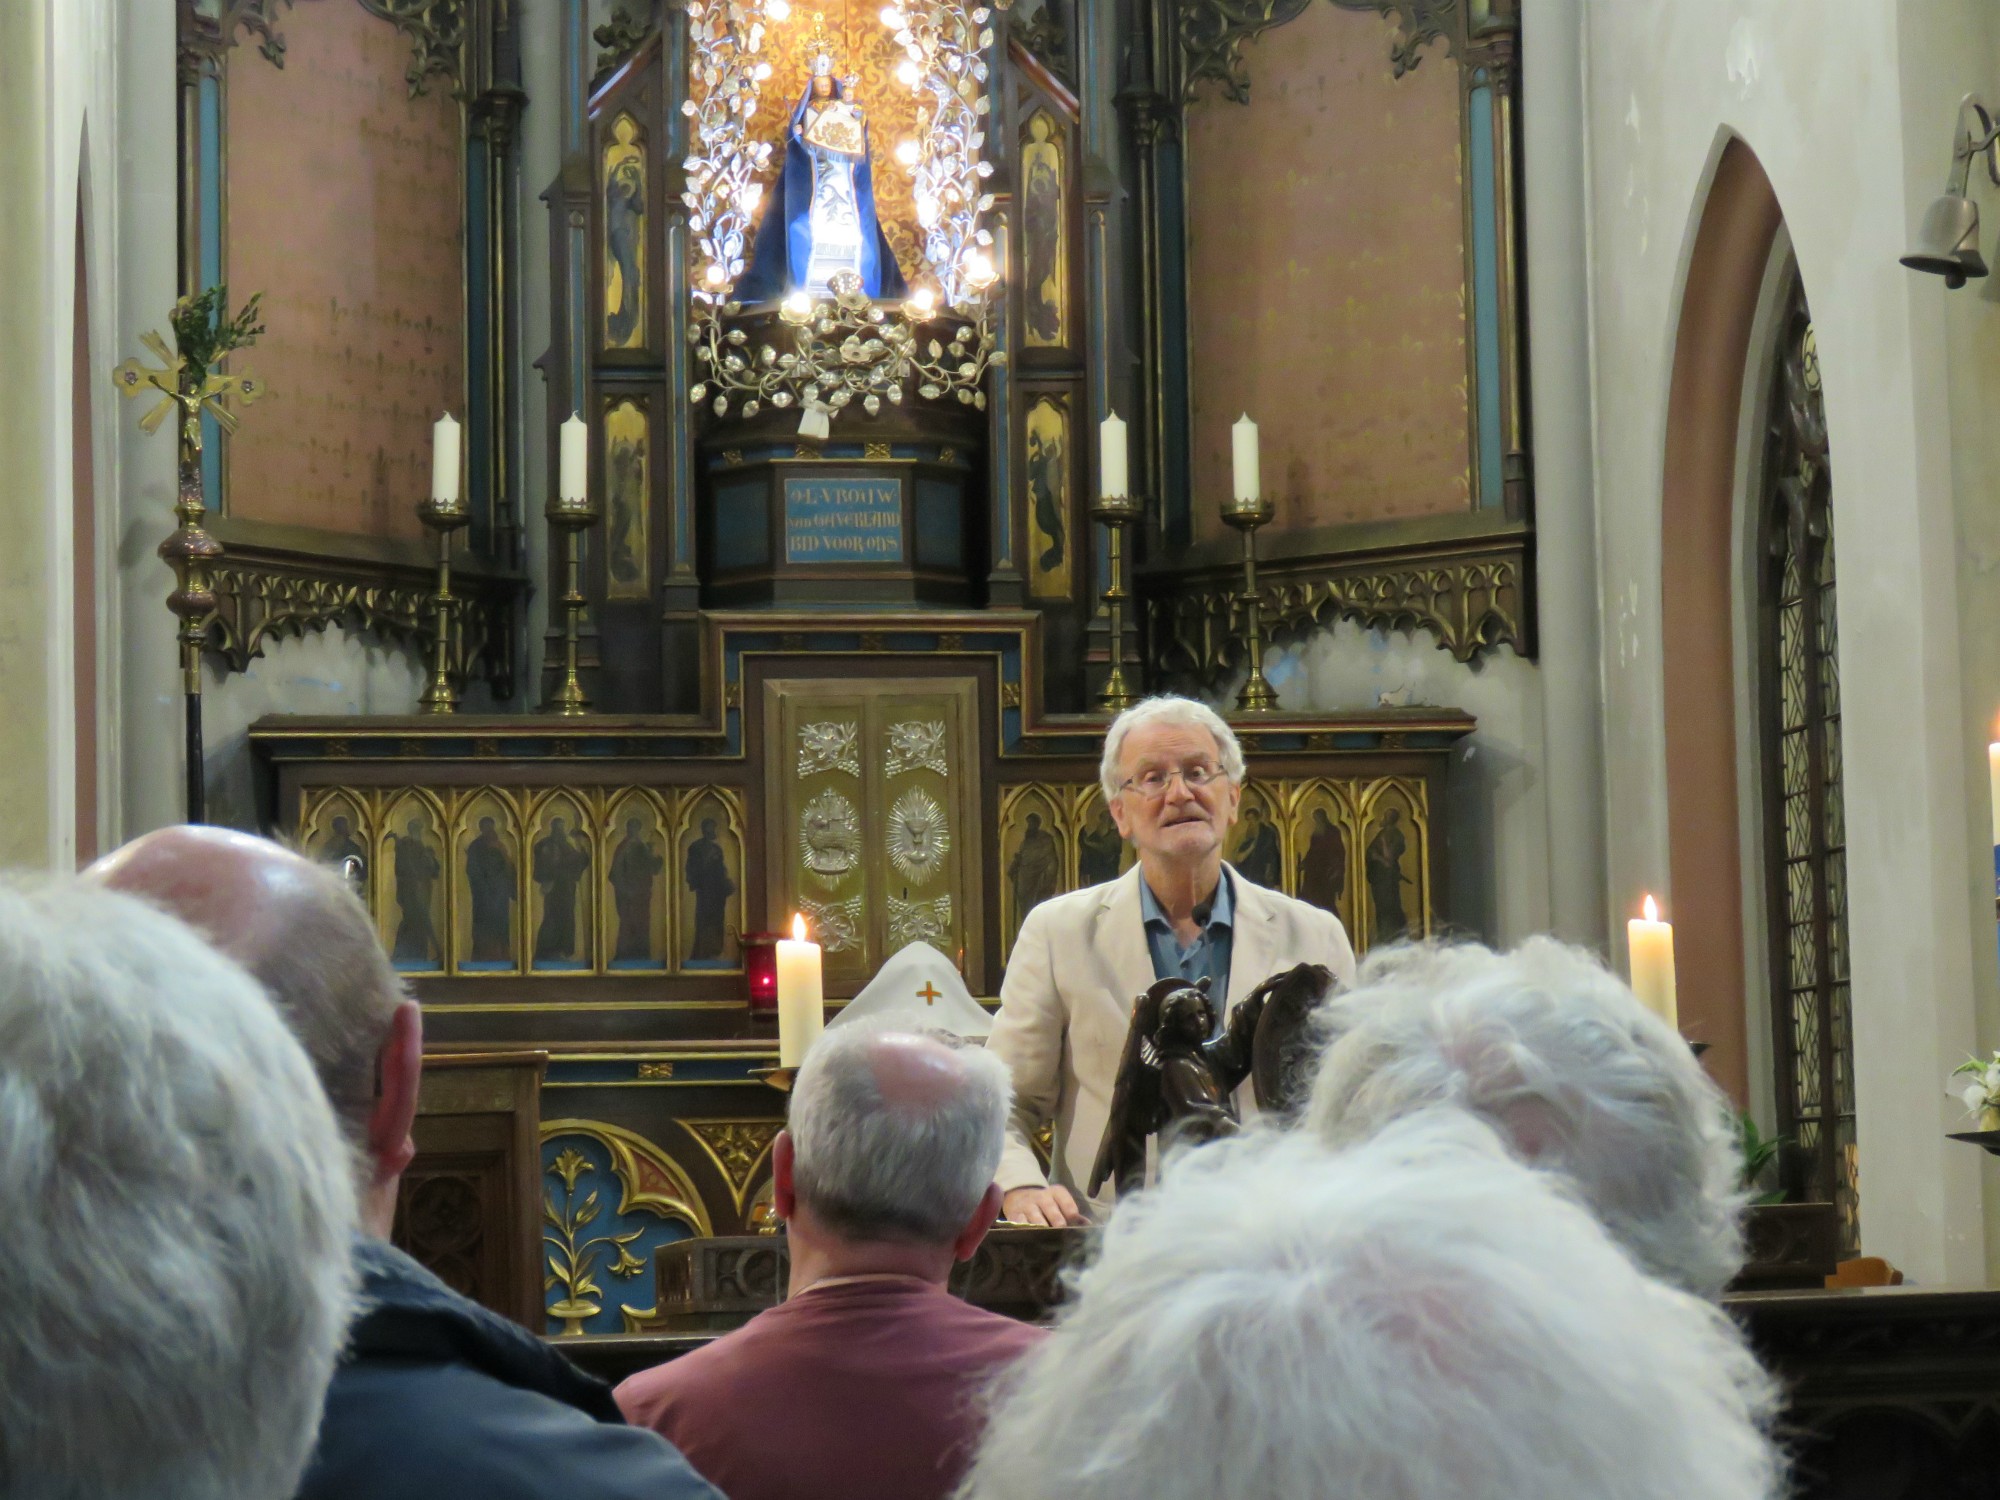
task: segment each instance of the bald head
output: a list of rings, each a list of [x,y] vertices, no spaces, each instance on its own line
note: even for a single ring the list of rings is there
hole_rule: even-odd
[[[791,1094],[788,1129],[794,1145],[797,1199],[828,1227],[853,1240],[949,1244],[961,1233],[991,1184],[1002,1150],[1012,1088],[1007,1068],[980,1048],[960,1047],[935,1037],[848,1024],[829,1029],[806,1057]]]
[[[146,834],[94,863],[85,877],[150,901],[195,927],[255,976],[305,1047],[350,1142],[366,1151],[369,1116],[376,1100],[376,1060],[407,997],[376,936],[371,917],[340,876],[269,840],[213,826],[176,826]]]

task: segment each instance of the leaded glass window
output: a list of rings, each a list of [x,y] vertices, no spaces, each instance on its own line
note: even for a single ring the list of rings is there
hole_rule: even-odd
[[[1834,536],[1828,447],[1812,322],[1802,285],[1794,272],[1785,302],[1771,396],[1760,501],[1760,722],[1765,801],[1765,855],[1779,1130],[1790,1140],[1782,1171],[1792,1201],[1834,1201],[1849,1250],[1859,1244],[1855,1122]]]

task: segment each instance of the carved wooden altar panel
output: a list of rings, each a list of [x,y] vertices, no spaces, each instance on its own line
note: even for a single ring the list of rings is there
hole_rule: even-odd
[[[775,678],[764,681],[766,886],[768,912],[802,912],[825,950],[826,977],[832,993],[853,994],[895,952],[912,942],[929,942],[971,974],[984,965],[983,840],[981,834],[976,686],[972,678],[859,678],[843,680]]]

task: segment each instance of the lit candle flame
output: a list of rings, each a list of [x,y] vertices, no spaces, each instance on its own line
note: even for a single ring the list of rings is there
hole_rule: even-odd
[[[807,939],[807,929],[802,913],[795,913],[792,929],[793,940],[802,942]]]
[[[1643,899],[1643,909],[1644,919],[1649,922],[1659,922],[1659,911],[1657,901],[1648,893]]]

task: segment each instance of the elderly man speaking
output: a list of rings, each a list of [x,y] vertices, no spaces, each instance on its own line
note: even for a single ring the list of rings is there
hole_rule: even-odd
[[[1209,979],[1220,1017],[1276,971],[1309,961],[1327,966],[1344,985],[1355,978],[1354,954],[1337,916],[1249,881],[1222,861],[1225,834],[1236,819],[1245,769],[1237,738],[1218,714],[1194,699],[1156,696],[1120,714],[1107,733],[1100,771],[1102,790],[1118,831],[1137,848],[1137,865],[1118,879],[1046,901],[1027,914],[1013,948],[988,1049],[1010,1067],[1016,1097],[998,1177],[1007,1220],[1050,1225],[1084,1222],[1078,1203],[1104,1129],[1117,1065],[1135,997],[1161,978]],[[1038,1165],[1029,1137],[1052,1118],[1058,1135],[1051,1182]],[[1114,1192],[1108,1188],[1087,1206],[1101,1216]]]

